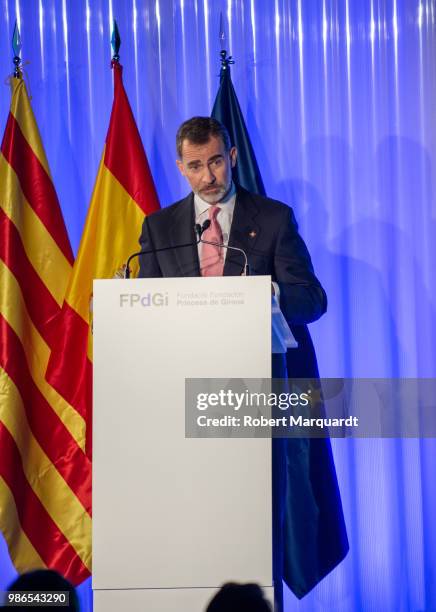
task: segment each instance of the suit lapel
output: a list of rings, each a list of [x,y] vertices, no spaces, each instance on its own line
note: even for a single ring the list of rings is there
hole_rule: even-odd
[[[246,253],[250,261],[250,253],[254,248],[260,234],[261,229],[256,220],[259,210],[256,204],[250,196],[248,192],[242,189],[238,188],[229,239],[229,246],[240,248]],[[244,264],[243,254],[227,249],[223,275],[228,276],[240,275]]]
[[[194,203],[193,193],[191,193],[175,208],[170,229],[170,236],[171,244],[174,248],[182,244],[192,244],[192,246],[181,248],[176,248],[174,251],[180,271],[180,276],[199,276],[200,272],[198,254],[198,250],[195,243],[196,239],[194,227],[195,222]]]

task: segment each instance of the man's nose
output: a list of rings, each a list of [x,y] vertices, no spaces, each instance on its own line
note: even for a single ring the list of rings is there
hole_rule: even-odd
[[[213,183],[216,179],[216,177],[208,164],[206,164],[204,168],[203,175],[203,180],[208,183]]]

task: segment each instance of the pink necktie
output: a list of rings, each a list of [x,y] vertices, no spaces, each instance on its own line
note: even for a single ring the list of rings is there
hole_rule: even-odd
[[[223,276],[224,263],[223,249],[212,245],[203,243],[202,248],[200,266],[202,276]],[[209,208],[209,218],[211,223],[208,229],[204,231],[202,239],[208,241],[222,244],[223,240],[221,227],[216,217],[220,211],[220,207],[216,205],[211,205]]]

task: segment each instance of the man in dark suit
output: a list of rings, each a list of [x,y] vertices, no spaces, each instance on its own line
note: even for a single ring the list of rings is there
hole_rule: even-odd
[[[240,275],[245,264],[242,253],[196,242],[195,225],[201,225],[209,218],[210,225],[203,235],[204,239],[242,249],[247,255],[251,275],[271,275],[274,293],[298,343],[298,348],[288,350],[286,359],[288,375],[294,378],[316,378],[318,374],[315,352],[306,324],[316,320],[326,312],[327,302],[326,294],[314,273],[309,253],[298,231],[292,209],[284,203],[248,192],[232,182],[232,171],[237,159],[237,149],[231,145],[227,129],[212,117],[195,117],[181,124],[176,137],[177,166],[192,188],[192,192],[185,198],[145,218],[140,239],[141,249],[145,251],[166,250],[141,256],[139,277],[171,277],[229,275]],[[276,594],[279,600],[282,576],[297,596],[302,597],[345,556],[348,546],[340,499],[329,441],[325,439],[275,440],[273,447],[274,481],[274,567]],[[286,368],[276,369],[282,363],[276,359],[275,377],[286,377]]]
[[[202,225],[211,207],[219,207],[217,218],[223,239],[232,247],[238,247],[247,253],[250,274],[257,275],[270,274],[283,312],[299,344],[287,358],[292,361],[291,371],[295,377],[317,376],[316,358],[306,324],[316,320],[326,311],[327,301],[325,293],[314,273],[308,251],[298,232],[292,209],[285,204],[248,192],[232,183],[232,171],[237,159],[236,147],[231,147],[227,131],[220,123],[210,117],[194,117],[180,126],[177,136],[178,169],[187,179],[193,191],[187,197],[147,217],[144,222],[140,243],[143,250],[188,244],[192,246],[141,256],[139,277],[175,277],[208,275],[207,265],[202,266],[202,245],[196,246],[195,223]],[[223,275],[241,275],[244,261],[242,255],[223,248],[218,255],[223,258]]]

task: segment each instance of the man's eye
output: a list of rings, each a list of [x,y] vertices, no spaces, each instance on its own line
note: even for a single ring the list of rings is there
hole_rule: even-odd
[[[214,160],[212,163],[214,167],[219,167],[222,163],[223,162],[222,158],[217,158],[219,159]]]

